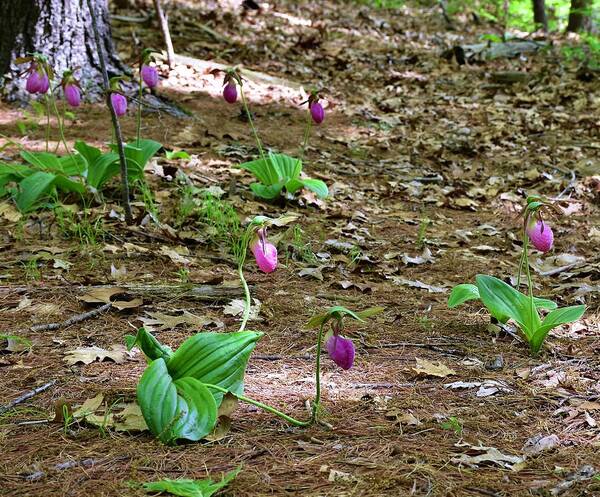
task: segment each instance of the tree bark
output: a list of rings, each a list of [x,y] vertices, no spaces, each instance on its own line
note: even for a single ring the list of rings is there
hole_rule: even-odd
[[[571,4],[567,29],[568,32],[579,32],[580,30],[589,28],[590,19],[589,14],[591,6],[591,0],[571,0]]]
[[[80,0],[0,0],[0,75],[5,75],[5,92],[9,98],[14,99],[23,96],[24,81],[16,76],[24,67],[15,66],[12,62],[15,58],[34,52],[44,54],[55,71],[58,79],[66,69],[80,67],[75,76],[81,80],[83,89],[97,94],[101,81],[100,63],[97,53],[89,10],[85,2]],[[97,21],[102,43],[107,59],[107,68],[110,75],[122,74],[125,70],[115,51],[111,36],[107,0],[93,0],[96,10],[99,14]]]
[[[534,22],[537,26],[542,26],[544,32],[548,32],[548,25],[545,6],[545,0],[533,0]]]

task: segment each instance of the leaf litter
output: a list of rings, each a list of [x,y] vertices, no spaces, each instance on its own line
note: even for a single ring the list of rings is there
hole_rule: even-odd
[[[578,80],[573,69],[532,51],[513,59],[485,59],[478,38],[486,29],[457,20],[463,40],[445,29],[439,8],[421,10],[407,2],[403,12],[343,9],[324,1],[307,6],[313,25],[291,23],[306,16],[303,5],[279,2],[260,12],[215,11],[203,6],[182,6],[170,11],[176,41],[191,57],[176,66],[160,89],[190,108],[200,119],[183,123],[164,117],[144,130],[169,145],[180,144],[194,159],[175,162],[197,188],[219,187],[242,216],[279,213],[279,206],[258,203],[247,193],[248,178],[229,169],[253,153],[245,123],[213,97],[221,90],[206,70],[215,52],[254,70],[278,75],[277,83],[250,82],[254,97],[269,97],[257,109],[257,121],[273,147],[286,151],[295,128],[298,81],[321,81],[329,90],[328,122],[306,152],[307,171],[329,182],[334,197],[321,204],[308,194],[293,204],[318,263],[292,259],[270,280],[256,273],[254,296],[262,302],[261,329],[269,335],[251,361],[247,393],[303,412],[315,382],[305,354],[314,354],[312,337],[301,327],[318,307],[348,302],[387,307],[375,326],[351,329],[357,345],[366,339],[390,347],[357,350],[357,369],[340,375],[323,362],[327,381],[335,387],[323,404],[333,431],[322,427],[292,432],[246,405],[240,405],[214,443],[177,447],[174,451],[153,444],[147,435],[100,435],[99,429],[71,426],[67,436],[43,426],[2,423],[4,489],[15,494],[32,491],[19,472],[33,470],[33,460],[48,467],[74,460],[76,465],[38,480],[39,493],[54,494],[68,487],[83,495],[128,493],[132,467],[149,480],[205,477],[199,459],[212,471],[229,471],[241,460],[250,467],[229,484],[234,495],[301,493],[307,495],[349,492],[348,485],[362,495],[432,495],[503,492],[514,496],[539,489],[552,495],[600,489],[593,479],[598,467],[598,284],[597,235],[600,180],[592,164],[599,139],[588,132],[597,112],[597,88]],[[192,222],[178,230],[176,174],[166,174],[173,161],[157,160],[165,175],[151,175],[152,189],[161,193],[164,227],[121,231],[117,205],[91,209],[110,234],[99,247],[102,255],[85,255],[77,244],[59,237],[44,214],[24,227],[25,241],[7,240],[2,276],[26,288],[26,294],[2,294],[4,332],[28,327],[29,318],[45,321],[38,303],[61,315],[76,304],[70,280],[83,287],[110,284],[111,267],[126,268],[123,279],[158,285],[180,283],[189,268],[191,284],[205,278],[200,273],[235,279],[234,269]],[[102,427],[109,420],[115,425],[135,397],[134,385],[144,366],[134,361],[114,362],[106,356],[142,316],[167,331],[169,346],[182,342],[196,324],[180,321],[187,311],[201,321],[232,299],[197,302],[172,292],[158,310],[149,301],[114,285],[108,290],[85,289],[83,303],[95,306],[110,302],[120,311],[51,335],[26,333],[33,345],[31,351],[2,351],[2,389],[12,398],[46,377],[61,378],[60,396],[83,399],[96,391],[105,397],[89,415]],[[505,272],[513,263],[506,253],[518,247],[516,214],[525,194],[535,191],[554,197],[570,185],[570,170],[578,171],[561,229],[557,258],[540,258],[533,269],[544,273],[543,294],[587,303],[591,313],[582,327],[553,333],[550,352],[531,360],[508,335],[490,333],[476,303],[460,314],[446,309],[447,288],[482,271]],[[114,27],[120,49],[127,50],[131,35],[153,46],[155,28],[118,22]],[[82,354],[90,363],[70,371],[61,346],[71,351],[95,347],[103,352]],[[460,67],[438,55],[460,43],[475,64]],[[534,87],[499,82],[509,71],[533,74]],[[78,116],[93,140],[100,136],[93,122],[102,114],[93,108]],[[21,263],[36,255],[40,279],[31,280]],[[233,329],[241,307],[234,304],[223,318],[226,329]],[[52,394],[47,392],[29,402],[38,409],[52,405]],[[33,251],[40,229],[56,246]],[[14,209],[0,208],[2,223],[18,223]],[[90,453],[106,454],[107,461],[88,470]],[[491,371],[483,367],[501,353],[506,367]],[[436,418],[461,420],[456,430],[444,429]],[[229,40],[226,45],[197,25],[204,25]],[[139,15],[138,8],[118,7],[118,14]],[[368,465],[353,465],[358,452]],[[377,398],[386,398],[382,413]]]

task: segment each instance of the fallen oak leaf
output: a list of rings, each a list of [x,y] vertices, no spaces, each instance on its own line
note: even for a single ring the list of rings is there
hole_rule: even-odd
[[[113,345],[109,351],[96,346],[88,347],[83,347],[67,351],[63,359],[70,366],[78,363],[89,364],[97,360],[101,362],[108,358],[118,364],[124,363],[129,354],[125,346],[119,344],[117,345]]]
[[[145,327],[151,331],[153,329],[163,330],[172,329],[182,324],[187,324],[201,328],[213,324],[220,328],[224,326],[223,322],[212,318],[198,316],[193,314],[188,311],[184,310],[182,314],[176,315],[170,315],[158,312],[150,312],[146,313],[151,317],[141,317],[140,319],[144,324]]]
[[[113,307],[119,310],[137,308],[143,304],[143,298],[134,298],[130,300],[125,300],[124,298],[118,299],[112,299],[118,295],[126,295],[127,291],[123,288],[119,287],[101,287],[99,288],[95,288],[82,296],[78,297],[79,300],[89,304],[96,304],[100,303],[104,304],[111,303]]]

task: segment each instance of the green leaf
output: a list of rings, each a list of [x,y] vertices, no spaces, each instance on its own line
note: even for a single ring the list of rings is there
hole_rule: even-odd
[[[317,328],[324,324],[331,319],[341,319],[346,315],[358,321],[364,322],[363,318],[367,318],[384,310],[382,307],[378,307],[370,308],[360,312],[356,313],[342,306],[333,306],[327,310],[324,314],[313,316],[306,325],[307,328]]]
[[[201,480],[183,479],[171,480],[173,479],[164,479],[159,481],[144,483],[143,488],[149,492],[167,492],[174,495],[182,497],[209,497],[229,484],[240,472],[241,468],[238,468],[226,474],[225,474],[220,482],[214,482],[209,478]]]
[[[530,341],[531,350],[533,354],[537,354],[550,330],[558,326],[579,320],[583,315],[585,311],[585,305],[579,305],[577,306],[572,306],[551,311],[544,319],[539,327],[535,331]]]
[[[536,308],[541,309],[552,310],[557,308],[557,304],[553,301],[549,299],[534,297],[534,303],[536,307]]]
[[[236,394],[243,394],[243,381],[246,367],[250,354],[263,333],[250,331],[229,333],[211,333],[207,332],[199,333],[187,339],[171,357],[168,363],[169,372],[175,380],[180,378],[191,377],[205,383],[216,385]],[[218,406],[222,402],[223,393],[214,390],[214,396]]]
[[[89,185],[99,191],[105,183],[120,173],[119,155],[113,152],[108,152],[96,160],[92,166],[88,169],[87,182]]]
[[[85,173],[86,167],[86,161],[84,157],[79,154],[74,154],[65,156],[59,158],[60,169],[65,175],[70,176],[79,176]]]
[[[87,162],[89,168],[89,165],[94,163],[102,154],[101,150],[88,144],[84,141],[78,140],[75,144],[74,148]]]
[[[136,337],[130,335],[126,336],[126,342],[128,350],[131,350],[136,344],[151,361],[162,357],[166,361],[168,361],[172,355],[172,350],[170,347],[163,345],[150,333],[143,327],[138,330]]]
[[[62,171],[62,169],[58,158],[56,155],[46,152],[30,152],[23,149],[20,154],[23,159],[32,165],[38,168],[46,170],[55,171],[57,170]]]
[[[322,181],[318,179],[303,179],[300,180],[304,187],[315,193],[318,197],[322,198],[326,198],[329,194],[328,188],[326,184]]]
[[[385,310],[385,308],[380,306],[376,306],[378,307],[374,307],[363,310],[355,313],[358,317],[364,320],[373,316],[379,314]]]
[[[530,299],[509,285],[495,277],[484,275],[477,275],[476,282],[479,292],[482,301],[491,314],[502,323],[506,323],[510,317],[516,322],[529,339],[533,331],[539,324],[539,316],[536,311],[534,317],[530,310]]]
[[[265,160],[259,159],[243,163],[238,166],[239,168],[247,170],[253,174],[263,186],[270,186],[280,182],[280,178],[276,169],[270,160]]]
[[[100,150],[81,141],[75,143],[75,148],[86,161],[86,170],[82,175],[86,176],[86,181],[88,185],[96,190],[100,190],[103,185],[113,177],[120,173],[119,157],[117,153],[113,152],[108,152],[103,154]]]
[[[214,398],[209,389],[196,379],[191,377],[185,377],[175,380],[170,376],[165,360],[161,358],[155,360],[147,367],[138,384],[137,391],[137,399],[149,430],[164,443],[172,443],[179,439],[187,439],[193,441],[200,440],[213,430],[217,417],[217,406]]]
[[[165,150],[165,156],[167,160],[184,159],[190,159],[190,155],[185,151],[171,151]]]
[[[33,209],[38,202],[50,191],[56,178],[55,174],[39,171],[32,174],[21,181],[19,185],[19,191],[15,198],[15,203],[21,212],[27,212]]]
[[[269,158],[278,175],[278,179],[284,181],[284,183],[288,183],[289,181],[298,179],[299,175],[302,170],[302,161],[285,154],[277,154],[270,152],[269,154]]]
[[[291,179],[285,183],[285,187],[288,192],[292,194],[304,187],[302,180],[297,179],[293,178],[295,179]]]
[[[136,141],[126,144],[124,148],[124,153],[126,160],[128,173],[128,177],[132,179],[139,179],[143,177],[144,168],[148,162],[158,151],[163,145],[153,140],[146,139],[142,139],[138,142]],[[110,146],[113,150],[117,147],[114,144]]]
[[[476,285],[470,284],[459,284],[453,288],[449,297],[448,302],[448,307],[453,308],[458,306],[467,301],[476,299],[480,299],[479,291]]]
[[[283,186],[282,184],[275,184],[267,186],[260,183],[252,183],[250,186],[251,189],[258,197],[270,200],[275,198],[279,196]]]
[[[54,185],[59,189],[65,192],[69,193],[73,192],[81,194],[85,194],[86,189],[84,184],[78,181],[75,181],[63,175],[58,174],[55,179]]]

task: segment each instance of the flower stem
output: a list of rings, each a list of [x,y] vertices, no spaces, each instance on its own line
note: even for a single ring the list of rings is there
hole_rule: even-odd
[[[245,111],[247,115],[248,120],[256,142],[261,157],[266,164],[266,160],[263,148],[252,118],[247,102],[243,88],[243,85],[240,85],[240,91],[242,99],[242,103]]]
[[[238,275],[244,289],[245,297],[244,309],[243,311],[242,322],[238,331],[243,331],[245,328],[250,315],[251,297],[249,289],[243,273],[243,268],[246,258],[248,245],[253,232],[252,225],[249,225],[238,240],[234,242],[234,252],[238,265]]]
[[[299,153],[301,162],[302,161],[307,147],[311,129],[312,127],[312,120],[310,112],[310,110],[307,114],[307,121],[305,127],[302,146],[301,145],[300,154]]]
[[[244,331],[245,328],[250,315],[251,299],[249,288],[243,274],[243,261],[238,266],[238,274],[241,282],[244,289],[245,297],[245,303],[243,313],[242,321],[240,327],[238,331]]]
[[[224,393],[229,393],[239,400],[250,404],[260,408],[281,418],[293,425],[301,427],[312,425],[313,420],[303,421],[298,420],[268,405],[242,395],[234,393],[222,387],[215,385],[204,383],[206,387],[214,389]]]
[[[320,327],[317,341],[316,354],[315,379],[316,385],[315,398],[313,404],[311,417],[311,421],[316,421],[318,415],[318,411],[320,406],[321,389],[320,376],[320,366],[322,343],[324,323],[322,323]]]
[[[141,66],[140,62],[139,73],[139,99],[138,104],[137,121],[136,126],[137,124],[137,146],[139,147],[141,136],[141,118],[142,110],[143,88],[142,81]]]
[[[47,121],[46,128],[46,152],[49,152],[50,126],[50,103],[49,98],[47,94],[45,94],[46,106]]]
[[[73,156],[69,148],[65,138],[64,129],[64,118],[62,121],[61,118],[60,113],[56,104],[56,99],[52,96],[51,103],[52,101],[53,108],[57,118],[59,132],[60,138],[65,147],[67,153],[73,158]]]

